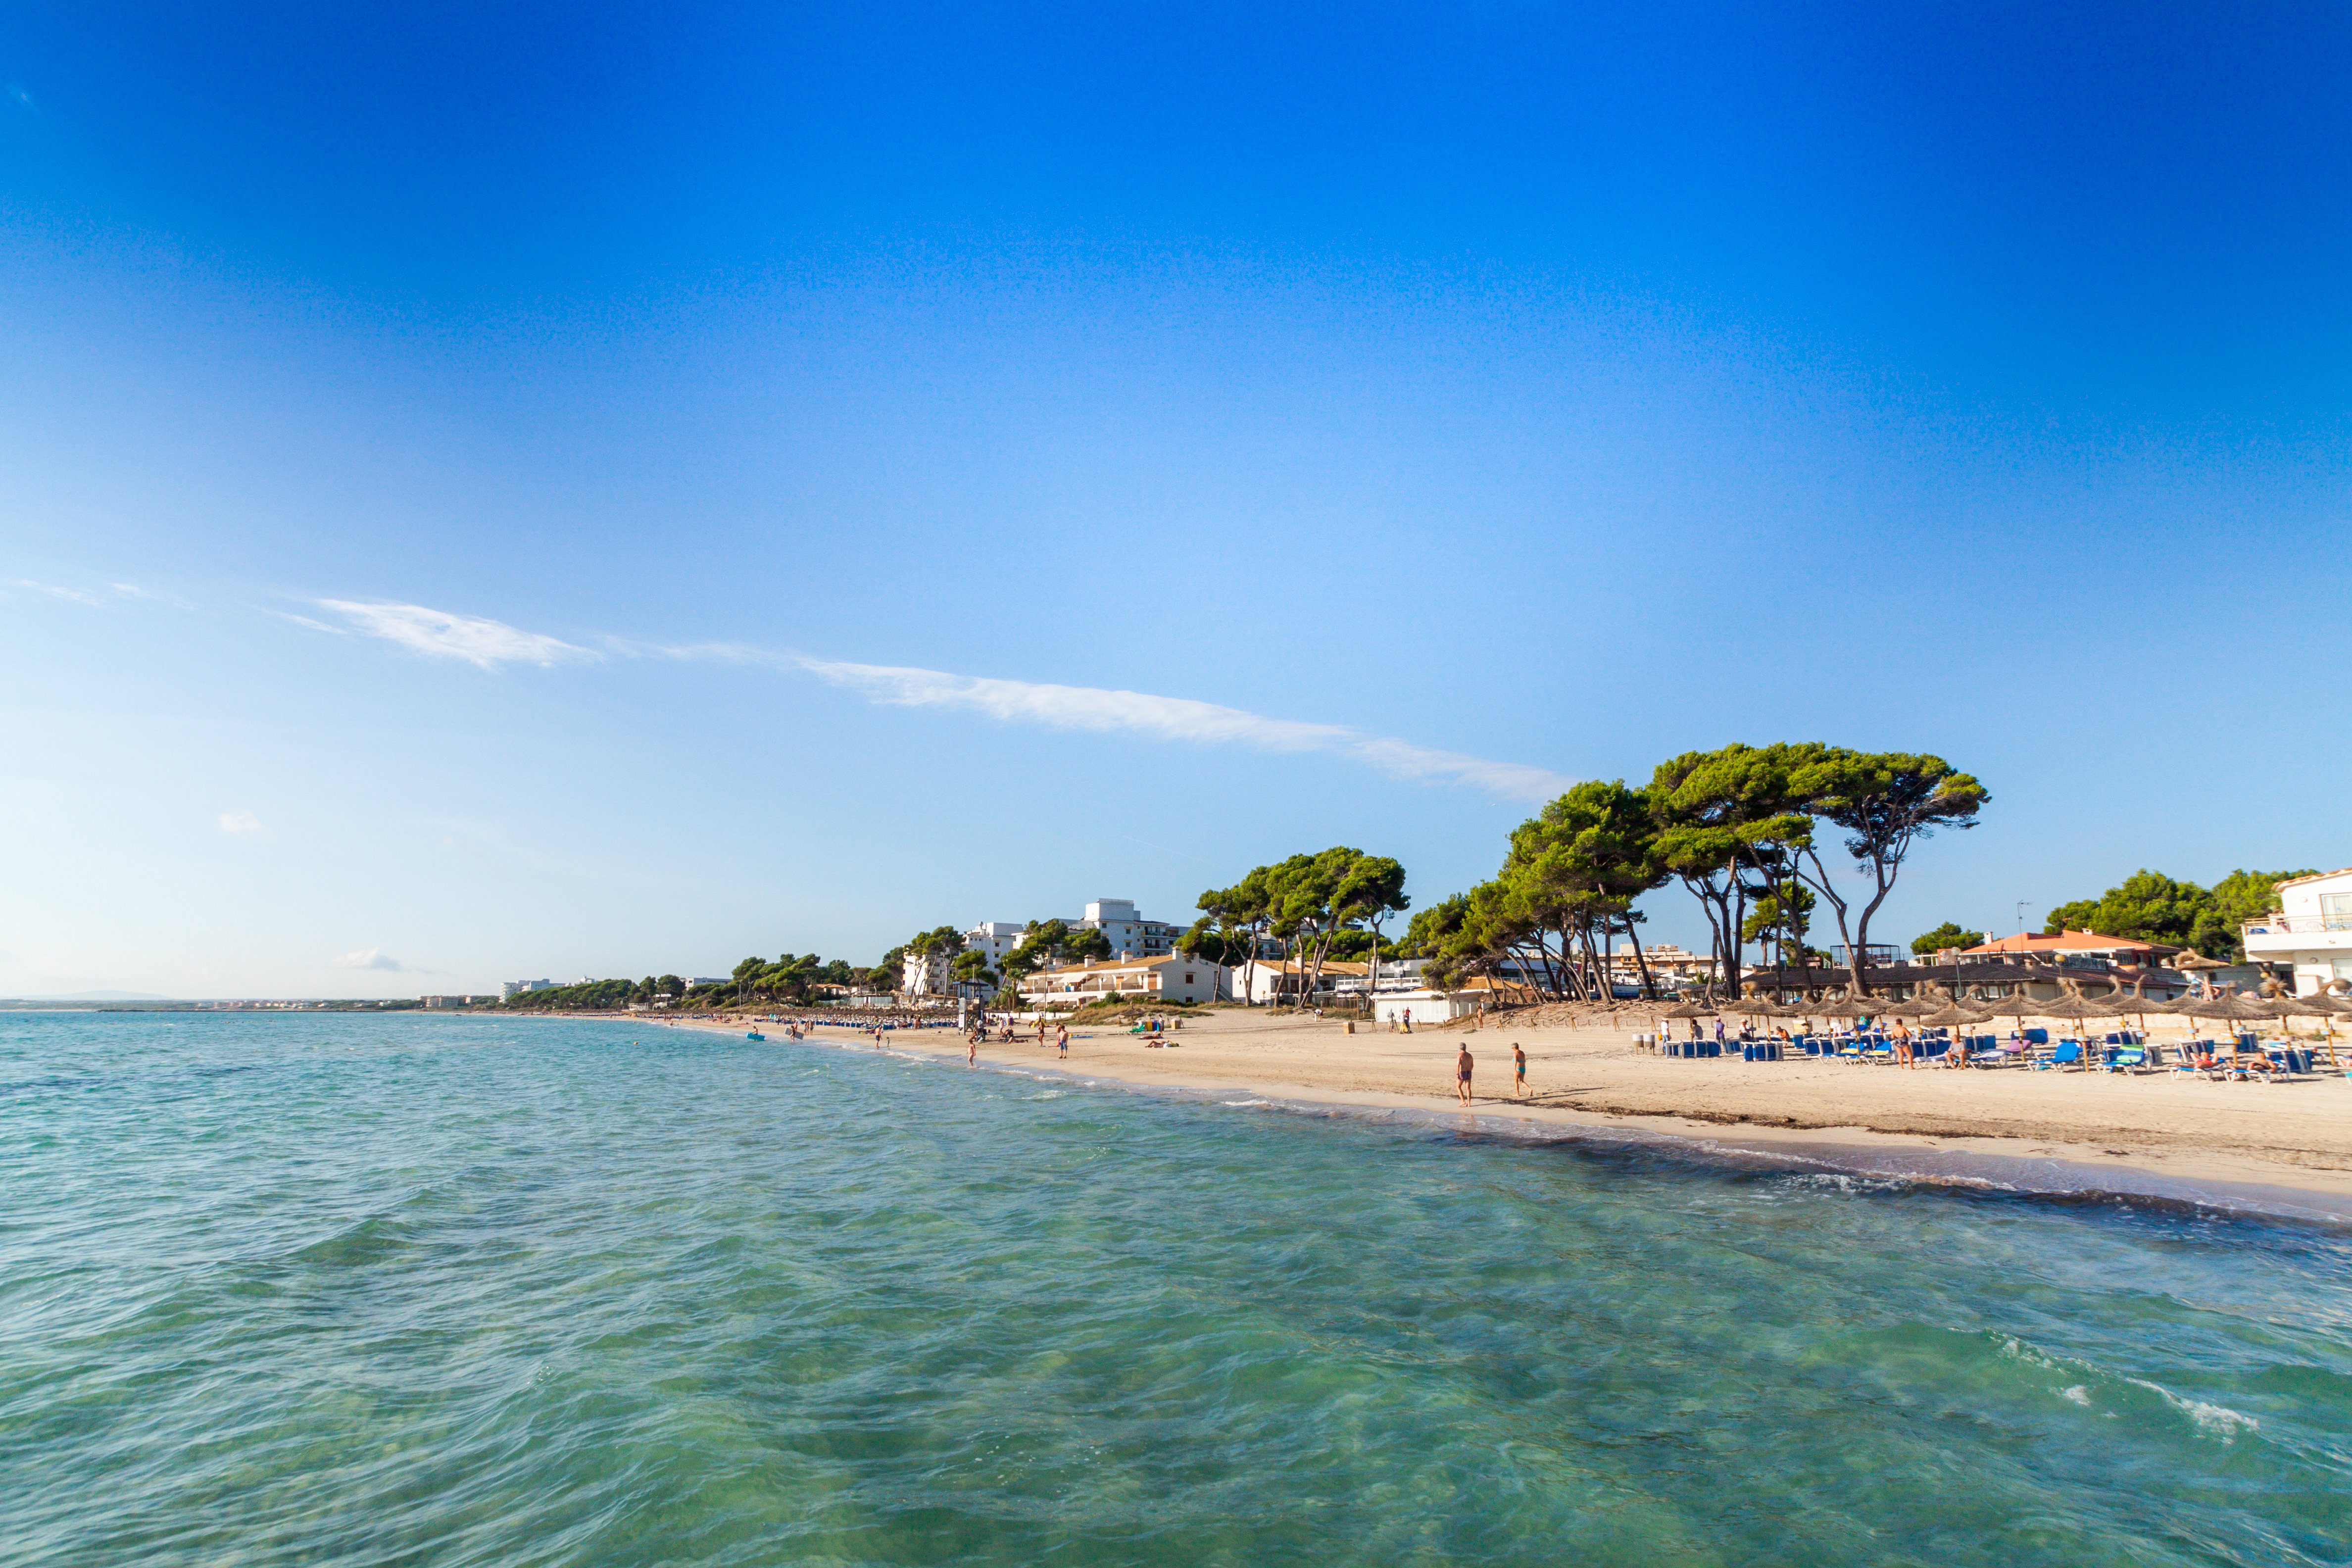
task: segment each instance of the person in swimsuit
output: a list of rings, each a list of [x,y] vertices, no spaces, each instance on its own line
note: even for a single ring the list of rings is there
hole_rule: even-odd
[[[1513,1047],[1515,1068],[1515,1098],[1522,1098],[1528,1092],[1528,1058],[1521,1045],[1515,1041]]]
[[[968,1051],[967,1056],[968,1067],[976,1066],[977,1047],[981,1037],[981,1030],[975,1029],[968,1038]]]
[[[1474,1065],[1474,1058],[1465,1043],[1459,1050],[1456,1064],[1458,1097],[1461,1104],[1466,1108],[1472,1103],[1472,1086]]]
[[[1066,1023],[1057,1026],[1056,1037],[1059,1055],[1061,1058],[1066,1059],[1069,1047],[1069,1033]]]

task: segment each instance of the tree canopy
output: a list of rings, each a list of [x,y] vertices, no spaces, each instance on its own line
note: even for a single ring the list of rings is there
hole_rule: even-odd
[[[1295,956],[1307,974],[1306,989],[1318,989],[1324,966],[1346,932],[1366,932],[1377,942],[1380,925],[1390,916],[1409,910],[1404,869],[1398,861],[1341,845],[1318,853],[1294,855],[1278,863],[1256,867],[1232,888],[1206,889],[1195,902],[1203,915],[1185,935],[1184,951],[1206,954],[1211,949],[1237,955],[1245,973],[1255,964],[1261,945],[1270,941],[1286,960]]]
[[[2315,873],[2310,870],[2266,871],[2235,870],[2209,889],[2143,868],[2097,898],[2068,901],[2050,910],[2043,928],[2046,935],[2072,930],[2194,949],[2204,956],[2235,962],[2242,956],[2241,925],[2276,909],[2276,885],[2282,881]]]
[[[1100,963],[1113,956],[1108,939],[1097,929],[1084,926],[1073,927],[1058,918],[1031,922],[1024,929],[1023,941],[1003,959],[1003,973],[1008,984],[1045,967],[1093,959]]]
[[[1985,932],[1967,930],[1954,922],[1947,921],[1934,929],[1913,939],[1908,947],[1915,955],[1927,955],[1947,949],[1964,950],[1983,944],[1986,939]]]
[[[1916,843],[1940,829],[1970,827],[1989,797],[1981,784],[1933,754],[1856,752],[1807,742],[1685,752],[1660,764],[1640,790],[1619,780],[1580,783],[1514,830],[1496,878],[1425,909],[1408,926],[1404,947],[1429,961],[1432,984],[1445,984],[1465,974],[1508,973],[1547,994],[1598,997],[1610,994],[1612,943],[1624,937],[1645,991],[1654,991],[1634,901],[1650,889],[1676,879],[1697,899],[1708,921],[1724,989],[1738,990],[1745,946],[1761,942],[1784,963],[1809,967],[1822,956],[1808,942],[1817,911],[1828,909],[1850,953],[1866,952],[1870,928]],[[1823,848],[1822,825],[1834,828],[1849,865]],[[1851,978],[1867,992],[1866,958]]]

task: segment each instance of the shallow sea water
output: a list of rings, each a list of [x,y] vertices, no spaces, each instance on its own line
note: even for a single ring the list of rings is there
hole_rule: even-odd
[[[1697,1157],[1165,1099],[863,1051],[603,1025],[404,1016],[0,1015],[0,1559],[12,1564],[1335,1563],[2269,1564],[2352,1561],[2352,1237],[2327,1229],[2099,1201],[2065,1203],[1714,1165]]]

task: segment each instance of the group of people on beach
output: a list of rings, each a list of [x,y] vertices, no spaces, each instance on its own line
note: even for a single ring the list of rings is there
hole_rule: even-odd
[[[1458,1049],[1456,1060],[1456,1089],[1458,1100],[1465,1109],[1472,1103],[1475,1058],[1465,1042]],[[1528,1076],[1528,1059],[1522,1045],[1515,1041],[1512,1046],[1514,1070],[1513,1100],[1525,1099],[1530,1092]]]
[[[968,1067],[977,1067],[977,1047],[986,1038],[987,1026],[984,1017],[966,1030]],[[1059,1059],[1068,1059],[1069,1030],[1066,1020],[1055,1025],[1055,1038]],[[1013,1022],[1009,1017],[1003,1023],[1001,1043],[1015,1043],[1016,1033]],[[1035,1021],[1036,1045],[1043,1049],[1047,1042],[1047,1024],[1042,1017]]]

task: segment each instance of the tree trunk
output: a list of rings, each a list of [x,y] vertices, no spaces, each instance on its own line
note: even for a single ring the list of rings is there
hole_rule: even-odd
[[[1633,946],[1641,980],[1643,994],[1645,1000],[1656,1000],[1656,991],[1654,978],[1647,966],[1645,953],[1635,931],[1631,910],[1627,910],[1622,916],[1629,942]]]
[[[1858,993],[1866,994],[1864,970],[1866,961],[1867,932],[1871,920],[1891,891],[1893,880],[1887,874],[1885,861],[1874,855],[1872,864],[1876,893],[1863,910],[1856,923],[1856,942],[1850,953],[1855,970]]]
[[[1806,879],[1820,895],[1830,902],[1848,952],[1850,983],[1856,995],[1862,994],[1863,977],[1859,949],[1849,921],[1849,910],[1845,900],[1832,887],[1830,877],[1816,851],[1809,850],[1805,852],[1814,866],[1815,878]]]

